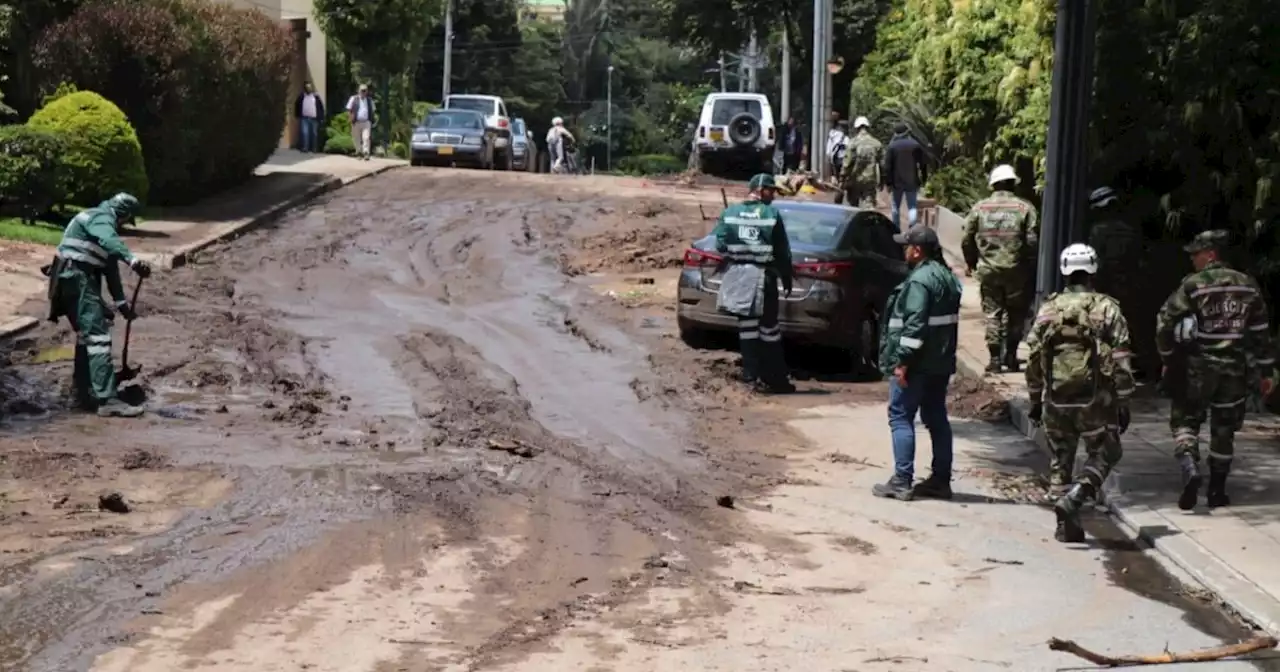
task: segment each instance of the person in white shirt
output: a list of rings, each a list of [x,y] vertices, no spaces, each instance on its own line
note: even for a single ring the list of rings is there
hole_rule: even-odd
[[[847,151],[848,136],[846,131],[847,121],[841,120],[835,122],[829,131],[826,143],[825,156],[831,169],[831,175],[838,176],[842,168],[844,152]]]
[[[320,137],[320,130],[326,117],[323,100],[315,90],[312,82],[306,82],[303,91],[295,102],[295,117],[299,120],[300,132],[300,151],[307,153],[317,153],[323,149]]]
[[[551,168],[553,173],[561,172],[565,158],[566,150],[566,140],[570,143],[575,142],[574,136],[565,128],[561,117],[554,117],[553,126],[549,129],[546,138],[549,154],[552,160]]]
[[[374,102],[369,96],[367,85],[361,85],[357,95],[351,97],[348,102],[347,109],[351,122],[352,136],[357,155],[365,160],[369,160],[371,153],[371,131],[375,115],[375,107]]]

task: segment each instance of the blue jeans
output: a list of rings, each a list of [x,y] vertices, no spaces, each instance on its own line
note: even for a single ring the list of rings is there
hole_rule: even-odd
[[[932,442],[932,473],[934,477],[950,481],[953,459],[953,435],[946,408],[946,399],[951,375],[941,374],[928,375],[922,374],[912,375],[908,372],[907,387],[900,386],[896,378],[890,377],[890,398],[888,408],[888,416],[892,437],[896,476],[910,483],[913,479],[916,448],[914,422],[918,412],[923,423],[929,430]]]
[[[905,196],[908,212],[909,227],[917,224],[918,218],[918,191],[912,190],[904,190],[893,188],[891,198],[891,217],[895,226],[901,230],[900,219],[900,205],[903,198]]]
[[[318,145],[319,120],[315,118],[304,118],[300,118],[301,143],[300,150],[304,152],[319,152],[321,148]]]

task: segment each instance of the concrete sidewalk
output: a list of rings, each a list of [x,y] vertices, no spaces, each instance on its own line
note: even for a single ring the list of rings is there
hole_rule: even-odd
[[[288,210],[308,202],[323,193],[408,163],[404,161],[378,158],[365,161],[339,155],[310,155],[291,150],[280,150],[256,170],[254,178],[224,193],[192,205],[158,210],[144,214],[144,221],[123,233],[127,245],[141,257],[162,268],[181,266],[196,252],[274,219]],[[8,250],[0,267],[0,288],[5,290],[0,303],[0,338],[11,336],[37,325],[39,318],[21,314],[21,306],[45,292],[46,279],[40,274],[39,267],[49,261],[53,249],[38,245],[0,241],[0,249]]]
[[[1271,634],[1280,635],[1280,527],[1280,441],[1280,418],[1270,415],[1252,416],[1236,438],[1236,457],[1229,489],[1234,505],[1210,512],[1202,503],[1194,512],[1182,512],[1175,504],[1180,482],[1174,458],[1167,401],[1141,391],[1133,403],[1133,423],[1123,438],[1124,458],[1105,486],[1105,504],[1123,525],[1197,580],[1235,610]],[[983,378],[987,357],[977,282],[966,277],[961,313],[959,363],[962,372]],[[1022,373],[984,376],[1008,395],[1014,424],[1047,451],[1042,434],[1028,419],[1029,402]],[[1208,427],[1202,430],[1202,450],[1207,451]],[[1026,358],[1025,344],[1020,350],[1023,362]]]

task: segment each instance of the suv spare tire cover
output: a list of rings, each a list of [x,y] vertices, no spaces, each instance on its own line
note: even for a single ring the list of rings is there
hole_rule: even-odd
[[[762,130],[762,126],[759,120],[749,113],[743,112],[731,118],[728,124],[728,132],[729,138],[735,145],[750,145],[755,143],[760,137]]]

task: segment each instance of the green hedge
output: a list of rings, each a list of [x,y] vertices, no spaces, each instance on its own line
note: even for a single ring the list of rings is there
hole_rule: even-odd
[[[67,184],[66,201],[74,205],[93,206],[119,192],[127,192],[145,202],[149,191],[147,173],[138,136],[121,109],[95,92],[77,91],[53,100],[34,114],[28,121],[30,128],[58,134],[65,140],[66,146],[62,154],[62,164],[65,169]]]
[[[293,39],[289,32],[261,11],[235,8],[225,3],[202,0],[87,0],[70,18],[43,33],[34,46],[34,57],[45,92],[66,81],[84,90],[98,91],[121,107],[138,130],[153,193],[152,201],[161,205],[189,203],[244,181],[276,150],[285,121],[289,78],[293,55]]]
[[[686,168],[686,162],[675,156],[662,154],[651,154],[647,155],[630,156],[617,160],[617,171],[629,175],[649,175],[670,174],[683,172]]]
[[[68,145],[59,134],[22,125],[0,126],[0,202],[6,211],[19,213],[26,222],[31,222],[62,202],[65,196],[66,176],[62,161]]]
[[[325,130],[326,134],[326,140],[323,149],[324,153],[351,156],[355,154],[355,146],[351,134],[351,126],[348,114],[344,111],[337,114],[331,118]]]

